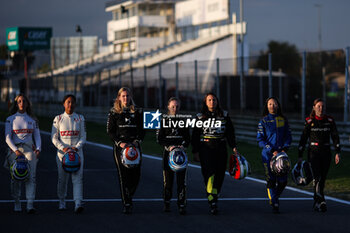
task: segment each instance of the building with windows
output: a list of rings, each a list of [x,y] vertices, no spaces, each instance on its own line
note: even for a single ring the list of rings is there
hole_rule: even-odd
[[[219,54],[215,54],[216,57],[238,57],[241,51],[237,50],[238,42],[236,36],[246,32],[246,23],[241,24],[236,22],[236,16],[232,8],[232,0],[114,0],[106,3],[105,12],[112,12],[112,18],[107,24],[107,39],[109,46],[109,51],[115,54],[119,54],[119,59],[124,59],[130,57],[136,57],[143,53],[152,54],[153,50],[159,52],[164,48],[168,48],[186,41],[192,41],[212,37],[229,32],[235,36],[228,39],[219,48],[224,52]],[[226,50],[228,44],[230,49]],[[247,54],[247,49],[243,54]]]
[[[106,3],[106,12],[112,12],[112,19],[107,24],[107,40],[110,45],[110,51],[119,54],[124,58],[138,54],[158,46],[163,46],[175,41],[175,32],[174,9],[176,1],[167,0],[161,1],[147,1],[133,0],[129,1],[121,0],[115,0]]]
[[[125,69],[147,67],[166,62],[185,62],[197,60],[233,59],[233,72],[237,73],[243,66],[239,65],[238,58],[249,54],[249,50],[245,43],[239,43],[245,40],[237,37],[246,33],[246,22],[237,22],[236,15],[232,8],[232,0],[113,0],[105,3],[105,11],[111,14],[111,19],[107,23],[107,49],[91,56],[82,56],[78,69],[74,62],[77,62],[79,44],[71,47],[71,43],[58,38],[51,46],[53,70],[52,74],[56,75],[65,72],[97,72],[101,70],[112,70],[111,75],[117,75],[121,68]],[[74,56],[69,56],[72,52],[70,48],[75,48]],[[244,70],[248,71],[248,63],[244,63]],[[81,51],[85,54],[86,49],[82,47]],[[89,43],[82,41],[83,47]],[[87,51],[96,51],[91,48]],[[49,73],[40,76],[50,75]],[[76,45],[79,40],[75,40]]]

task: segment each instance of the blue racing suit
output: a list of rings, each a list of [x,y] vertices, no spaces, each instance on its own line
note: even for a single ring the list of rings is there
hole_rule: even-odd
[[[291,132],[288,122],[287,118],[277,115],[273,114],[269,114],[260,121],[258,125],[257,138],[259,145],[262,149],[262,160],[265,171],[265,173],[267,184],[267,190],[269,199],[271,205],[278,204],[278,200],[286,185],[288,176],[287,175],[279,177],[277,177],[271,172],[270,163],[271,157],[273,156],[273,152],[278,151],[276,152],[286,151],[289,147],[292,141]]]

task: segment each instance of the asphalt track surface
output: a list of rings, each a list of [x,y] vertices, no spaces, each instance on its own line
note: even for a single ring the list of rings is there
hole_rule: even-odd
[[[87,143],[84,147],[85,164],[84,169],[84,188],[85,210],[81,215],[74,214],[73,207],[71,182],[69,186],[68,197],[68,211],[58,211],[56,188],[57,183],[56,152],[48,134],[42,133],[43,148],[37,170],[37,193],[35,205],[37,212],[34,216],[24,213],[13,213],[13,203],[11,199],[9,184],[10,180],[8,172],[2,166],[4,159],[4,141],[1,135],[0,180],[1,189],[0,196],[0,233],[7,233],[13,232],[20,233],[31,232],[35,233],[74,232],[94,233],[99,232],[136,232],[140,233],[153,232],[196,232],[200,233],[209,232],[292,232],[296,233],[305,232],[350,232],[350,203],[328,200],[328,212],[320,213],[312,211],[312,199],[309,193],[303,193],[288,189],[284,191],[280,203],[280,214],[273,214],[267,202],[265,184],[254,179],[248,179],[237,181],[226,175],[219,202],[219,214],[215,216],[209,214],[204,188],[203,180],[198,166],[189,166],[188,171],[187,187],[188,195],[187,215],[183,216],[179,215],[177,210],[176,201],[172,202],[172,211],[168,213],[163,213],[163,203],[161,198],[162,188],[162,164],[159,158],[151,156],[144,156],[142,163],[142,171],[141,180],[134,199],[134,209],[132,215],[125,215],[121,213],[122,206],[116,169],[112,154],[111,147],[91,143]],[[0,132],[3,133],[3,124],[0,124]],[[25,209],[25,200],[21,208]],[[23,189],[22,198],[25,198]]]

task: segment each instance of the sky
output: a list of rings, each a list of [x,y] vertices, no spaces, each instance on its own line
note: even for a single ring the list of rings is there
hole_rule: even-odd
[[[250,45],[250,51],[265,49],[269,40],[275,40],[296,45],[299,50],[313,51],[318,49],[318,10],[314,4],[321,4],[322,49],[326,50],[339,49],[343,49],[350,45],[350,22],[349,18],[350,8],[350,0],[243,0],[244,14],[244,19],[247,23],[247,31],[246,40]],[[0,13],[0,44],[6,43],[6,28],[18,26],[49,27],[53,27],[53,37],[76,36],[75,25],[79,24],[83,31],[83,35],[96,35],[106,43],[107,29],[107,23],[112,17],[111,12],[105,12],[105,0],[61,0],[57,1],[47,0],[5,0],[1,2]],[[233,4],[233,8],[239,12],[239,0],[231,0]]]

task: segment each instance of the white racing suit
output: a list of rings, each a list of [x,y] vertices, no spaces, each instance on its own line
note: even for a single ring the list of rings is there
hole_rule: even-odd
[[[17,112],[6,119],[5,128],[5,137],[6,142],[10,149],[6,158],[4,166],[5,168],[10,169],[10,167],[14,162],[17,156],[16,157],[15,151],[18,150],[22,152],[28,161],[30,172],[29,179],[25,181],[25,185],[27,204],[27,209],[33,209],[33,203],[35,198],[36,188],[36,166],[38,160],[33,150],[41,150],[41,142],[40,131],[37,122],[31,117],[26,113],[22,114]],[[13,198],[18,204],[21,196],[21,186],[22,182],[12,179],[11,182],[11,193]]]
[[[70,148],[74,147],[78,149],[78,153],[80,157],[81,163],[80,169],[76,173],[71,173],[73,188],[73,197],[76,207],[81,205],[83,198],[83,164],[84,166],[83,146],[86,140],[85,121],[83,116],[75,113],[68,115],[65,111],[65,113],[59,115],[54,118],[51,135],[52,141],[58,150],[56,159],[58,171],[58,178],[57,193],[60,201],[64,201],[67,195],[67,187],[70,173],[65,172],[62,167],[62,159],[64,154],[63,149],[66,148]]]

